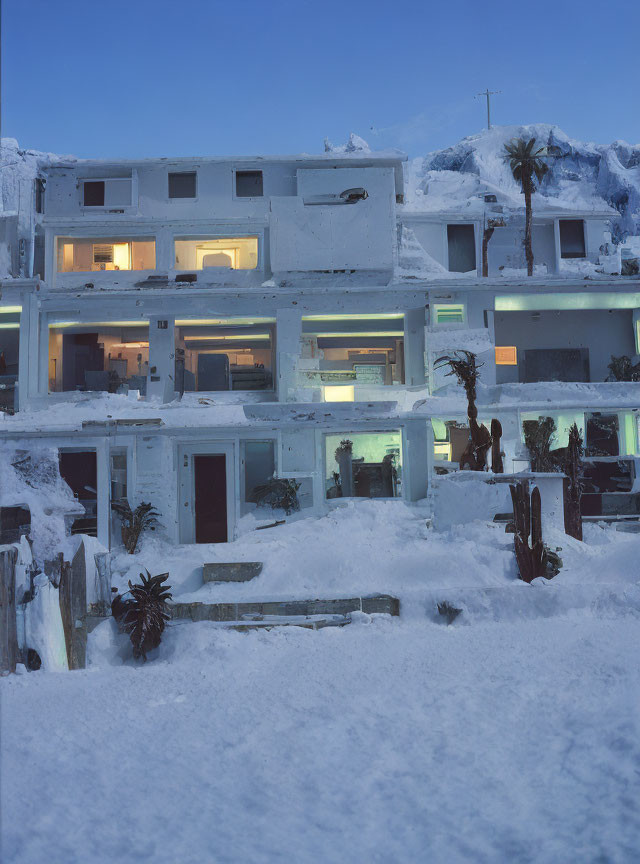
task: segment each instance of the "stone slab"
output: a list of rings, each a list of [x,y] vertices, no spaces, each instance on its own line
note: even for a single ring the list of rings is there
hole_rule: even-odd
[[[214,562],[203,564],[203,583],[216,582],[246,582],[251,580],[259,575],[263,568],[263,562],[243,562],[225,563]]]
[[[397,617],[400,613],[400,603],[398,599],[389,595],[373,595],[368,597],[361,597],[327,600],[323,599],[232,603],[233,604],[196,602],[186,603],[177,602],[168,604],[171,612],[172,619],[179,620],[230,622],[242,619],[246,616],[279,616],[283,617],[321,615],[346,615],[355,611],[361,611],[370,614],[388,614]]]

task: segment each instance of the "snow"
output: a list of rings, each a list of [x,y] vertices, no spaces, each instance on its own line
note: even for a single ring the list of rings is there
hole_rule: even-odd
[[[590,861],[633,862],[636,858],[640,828],[637,719],[640,674],[636,660],[640,626],[637,614],[609,621],[595,612],[546,620],[468,626],[362,618],[350,626],[314,632],[291,628],[263,633],[222,632],[206,622],[169,628],[155,664],[96,667],[63,675],[29,674],[2,680],[4,861],[8,864],[67,864],[71,861],[169,864],[198,862],[401,862]]]
[[[514,861],[635,860],[640,824],[635,801],[640,791],[636,649],[640,635],[639,536],[586,524],[584,544],[555,532],[544,538],[564,559],[559,576],[527,585],[517,579],[511,537],[502,527],[480,519],[435,530],[427,524],[428,507],[395,501],[344,502],[325,517],[300,516],[280,528],[246,532],[233,544],[173,547],[149,534],[136,556],[119,555],[113,563],[115,585],[122,588],[144,568],[169,573],[175,599],[221,602],[282,597],[347,597],[382,591],[401,598],[401,618],[355,614],[349,626],[310,632],[293,627],[241,634],[207,622],[172,622],[145,666],[132,662],[126,636],[119,635],[111,618],[89,634],[87,670],[54,675],[43,671],[0,679],[4,862],[11,864],[90,862],[313,861]],[[263,560],[262,575],[248,583],[202,586],[198,566],[213,561]],[[448,628],[435,607],[445,599],[463,612]],[[271,521],[270,511],[256,511],[244,527],[259,518]]]

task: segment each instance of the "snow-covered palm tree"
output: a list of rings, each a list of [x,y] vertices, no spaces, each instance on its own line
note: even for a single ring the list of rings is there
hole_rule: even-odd
[[[522,138],[515,138],[505,145],[505,161],[509,162],[511,172],[516,182],[520,183],[525,197],[525,237],[524,242],[528,276],[533,276],[532,225],[532,194],[535,190],[535,181],[541,182],[548,169],[547,165],[542,161],[546,154],[546,147],[536,148],[536,139],[532,138],[527,141]]]

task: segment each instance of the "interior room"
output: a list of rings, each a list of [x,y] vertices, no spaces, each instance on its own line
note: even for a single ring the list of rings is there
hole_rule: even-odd
[[[325,490],[327,499],[348,497],[383,498],[401,497],[402,479],[402,452],[401,433],[398,431],[373,433],[351,433],[333,434],[325,436]]]
[[[175,270],[206,270],[212,268],[221,268],[247,270],[254,269],[258,266],[258,237],[181,237],[175,238]]]
[[[227,391],[272,390],[274,386],[273,371],[274,367],[275,319],[255,319],[176,320],[176,384],[178,390],[200,392]]]
[[[21,306],[0,308],[0,410],[11,411],[15,408],[16,384],[18,376]]]
[[[347,384],[360,385],[391,385],[404,383],[404,323],[402,314],[390,315],[352,316],[304,316],[302,323],[302,348],[301,355],[304,360],[304,375],[311,383],[333,385]]]
[[[127,270],[155,270],[155,240],[151,238],[124,239],[116,238],[81,238],[59,237],[57,241],[57,272],[63,273],[72,272],[91,272]]]
[[[49,327],[49,392],[88,391],[125,392],[129,390],[136,390],[145,395],[149,357],[149,324],[122,321],[114,322],[61,323]]]

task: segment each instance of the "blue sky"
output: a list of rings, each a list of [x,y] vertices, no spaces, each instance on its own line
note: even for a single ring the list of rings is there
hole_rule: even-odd
[[[334,0],[179,0],[3,0],[2,63],[2,135],[18,138],[23,146],[86,157],[321,152],[324,137],[342,144],[353,130],[376,148],[395,146],[415,156],[449,144],[480,130],[485,122],[485,103],[474,95],[486,87],[503,91],[492,101],[494,123],[555,122],[572,136],[605,144],[618,138],[640,142],[637,84],[637,35],[640,30],[640,2],[557,1],[522,4],[500,0],[441,2]]]

